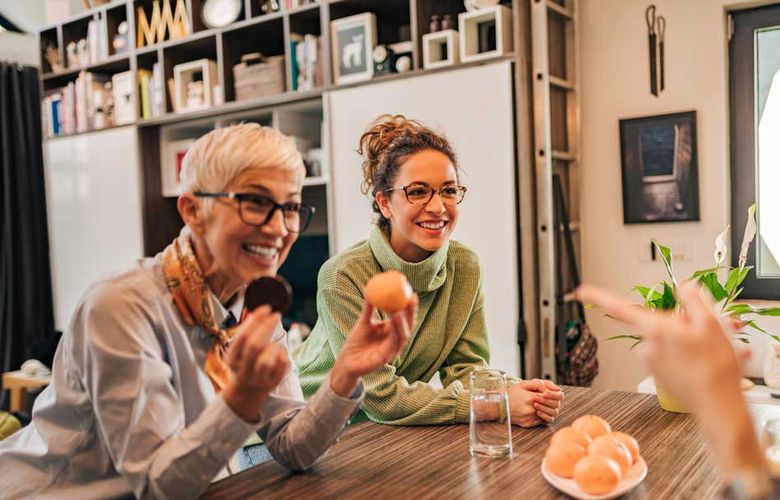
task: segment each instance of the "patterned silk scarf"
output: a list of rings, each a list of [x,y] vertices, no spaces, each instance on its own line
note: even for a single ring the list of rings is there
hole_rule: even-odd
[[[212,335],[212,345],[207,354],[204,369],[214,387],[216,392],[220,392],[229,382],[231,375],[226,360],[227,347],[235,331],[234,328],[222,329],[217,325],[214,315],[211,293],[206,283],[192,247],[189,231],[185,229],[163,252],[163,274],[168,288],[173,297],[178,310],[187,324],[200,326]]]

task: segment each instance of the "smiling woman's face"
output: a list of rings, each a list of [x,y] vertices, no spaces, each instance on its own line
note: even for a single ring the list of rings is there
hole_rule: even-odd
[[[205,243],[205,255],[198,255],[202,268],[210,270],[220,283],[226,283],[232,286],[243,286],[263,276],[275,276],[299,234],[286,230],[281,210],[276,210],[269,222],[259,227],[248,225],[240,219],[237,200],[221,198],[215,200],[202,225],[200,236]],[[265,196],[280,204],[291,202],[301,203],[301,187],[298,173],[292,170],[277,168],[250,168],[241,172],[226,188],[226,192],[247,193]]]
[[[398,256],[409,262],[419,262],[440,248],[449,240],[457,222],[459,207],[455,204],[443,204],[438,192],[444,186],[458,184],[456,169],[447,155],[433,150],[424,150],[410,156],[400,167],[392,188],[409,187],[419,185],[433,188],[435,192],[430,201],[424,205],[414,205],[409,203],[403,191],[399,190],[385,193],[377,193],[376,200],[384,217],[389,220],[391,230],[390,239],[391,245]]]

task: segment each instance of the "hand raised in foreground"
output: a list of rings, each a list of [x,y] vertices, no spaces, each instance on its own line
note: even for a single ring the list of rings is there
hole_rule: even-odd
[[[375,307],[365,302],[361,315],[348,336],[338,356],[330,375],[331,387],[339,396],[348,397],[354,390],[362,376],[379,368],[396,358],[410,337],[416,316],[418,302],[415,294],[403,309],[393,314],[384,321],[374,320]]]
[[[586,285],[579,288],[576,295],[580,301],[598,306],[608,315],[631,326],[645,340],[639,354],[660,385],[695,412],[703,410],[711,402],[713,397],[719,398],[728,394],[741,400],[740,379],[741,373],[739,360],[728,334],[731,322],[728,318],[721,318],[715,314],[712,304],[707,302],[697,285],[689,283],[678,288],[679,298],[684,307],[684,313],[671,313],[653,312],[633,304],[606,290]]]
[[[247,422],[254,422],[258,420],[260,412],[270,392],[274,390],[284,377],[290,365],[285,349],[272,341],[273,334],[281,320],[280,314],[272,312],[270,306],[262,306],[250,313],[238,326],[228,351],[227,361],[233,373],[228,384],[223,391],[224,400],[234,412]]]
[[[741,373],[737,354],[728,335],[732,320],[718,316],[713,309],[713,305],[704,298],[698,284],[688,283],[677,289],[685,312],[653,312],[637,306],[606,290],[590,286],[582,286],[577,292],[577,298],[582,302],[596,305],[609,315],[632,326],[645,339],[640,354],[658,383],[695,414],[708,440],[723,477],[727,479],[734,475],[751,471],[747,476],[762,479],[753,485],[760,489],[769,487],[767,467],[753,427],[753,423],[740,388]]]
[[[523,380],[508,388],[510,415],[512,424],[522,427],[531,427],[553,422],[558,413],[563,397],[563,393],[559,387],[550,381],[538,379],[531,380]]]

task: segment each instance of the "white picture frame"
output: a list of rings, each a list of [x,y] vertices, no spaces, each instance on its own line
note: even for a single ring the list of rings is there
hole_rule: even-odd
[[[501,4],[489,7],[469,12],[459,13],[460,55],[461,62],[465,63],[485,60],[509,54],[513,49],[512,12],[510,7]],[[482,24],[493,24],[495,32],[495,50],[480,51],[479,42],[480,37],[479,32]]]
[[[136,118],[135,81],[135,75],[132,70],[112,75],[112,88],[114,104],[114,124],[118,126],[134,122]]]
[[[217,69],[216,62],[205,58],[185,63],[182,63],[174,66],[174,89],[176,105],[175,112],[180,113],[189,112],[197,110],[211,108],[214,102],[213,97],[214,88],[218,83]],[[199,72],[202,74],[203,90],[202,103],[195,105],[190,105],[187,98],[188,84],[194,80],[194,75]]]
[[[372,13],[368,12],[335,20],[330,23],[331,30],[332,64],[335,84],[345,84],[369,80],[374,77],[374,67],[372,57],[373,50],[377,43],[376,16]]]
[[[422,39],[423,53],[423,65],[424,69],[433,69],[455,65],[460,62],[459,40],[458,31],[450,29],[424,34]]]
[[[182,192],[180,181],[180,165],[183,158],[190,146],[194,143],[196,139],[192,138],[190,139],[172,140],[164,143],[164,151],[161,164],[161,169],[162,195],[165,197],[178,197]]]

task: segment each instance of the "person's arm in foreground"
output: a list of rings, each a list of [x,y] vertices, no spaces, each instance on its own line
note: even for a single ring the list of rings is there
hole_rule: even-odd
[[[325,382],[308,402],[271,393],[260,410],[261,422],[258,431],[273,457],[290,470],[305,470],[315,463],[336,440],[345,428],[349,418],[355,412],[362,401],[365,390],[360,384],[363,376],[396,357],[408,340],[416,311],[416,299],[409,304],[406,310],[393,315],[385,321],[372,320],[376,308],[364,303],[361,315],[355,323],[347,340]],[[252,347],[252,338],[238,338],[230,350],[230,364],[237,364],[247,357],[251,359],[257,356],[258,349],[269,349],[263,346]],[[277,344],[279,362],[288,363],[286,348]],[[240,374],[236,365],[235,373]]]
[[[257,348],[255,358],[247,356],[235,367],[240,376],[233,378],[223,394],[213,400],[193,422],[186,426],[181,401],[172,384],[171,370],[148,315],[149,305],[130,288],[119,285],[96,290],[92,299],[74,315],[73,334],[83,338],[83,348],[73,354],[81,358],[78,379],[85,388],[92,405],[97,432],[109,452],[114,467],[127,481],[136,497],[197,497],[257,426],[260,408],[287,369],[287,364],[279,359],[274,348]],[[240,327],[239,335],[249,338],[254,346],[268,345],[278,319],[267,310],[253,312]]]
[[[724,480],[740,480],[752,499],[770,495],[771,486],[767,465],[757,438],[740,386],[741,371],[738,359],[726,329],[710,304],[703,299],[699,287],[688,283],[679,288],[680,298],[685,308],[685,314],[652,312],[632,304],[608,291],[587,285],[581,287],[577,293],[579,301],[600,307],[605,313],[632,326],[644,339],[645,345],[640,354],[657,381],[675,397],[690,409],[699,422],[713,453],[718,468]]]

